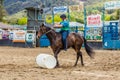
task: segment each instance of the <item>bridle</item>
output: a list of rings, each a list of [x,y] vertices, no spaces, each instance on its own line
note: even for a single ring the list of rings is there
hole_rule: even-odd
[[[48,33],[52,31],[52,30],[53,29],[49,30],[46,32],[41,35],[43,35]],[[38,36],[37,37],[38,39]]]
[[[52,30],[53,29],[49,30],[43,34],[46,34],[52,31]]]
[[[52,31],[52,29],[48,30],[47,32],[43,33],[43,35],[48,33]]]

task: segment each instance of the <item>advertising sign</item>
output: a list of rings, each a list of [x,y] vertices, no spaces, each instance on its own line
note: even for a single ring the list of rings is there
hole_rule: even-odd
[[[58,7],[54,7],[53,9],[53,12],[54,14],[59,13],[67,13],[67,6],[62,6]]]
[[[120,8],[120,1],[108,1],[110,2],[105,2],[104,4],[104,8],[107,9],[115,9]]]
[[[13,40],[13,31],[10,31],[9,34],[9,40]]]
[[[2,30],[2,39],[9,39],[9,31],[5,30]]]
[[[33,42],[35,38],[35,33],[27,33],[26,36],[26,41],[29,42]]]
[[[77,12],[82,11],[84,10],[84,6],[83,2],[80,2],[79,5],[73,5],[69,6],[69,10],[70,12],[75,11]]]
[[[13,31],[13,42],[25,42],[26,31],[22,30],[17,30]]]
[[[101,27],[102,26],[101,15],[97,14],[98,15],[93,15],[87,16],[87,26],[90,27]]]
[[[0,31],[0,40],[2,40],[2,33],[3,33],[1,29]]]
[[[70,12],[74,11],[78,12],[79,10],[80,12],[79,5],[71,5],[73,6],[69,6],[69,10]]]

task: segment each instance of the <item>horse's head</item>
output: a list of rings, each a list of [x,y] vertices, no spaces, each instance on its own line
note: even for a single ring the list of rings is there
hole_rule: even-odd
[[[52,28],[47,27],[46,25],[42,23],[42,26],[41,24],[37,34],[37,38],[40,38],[43,34],[47,34],[50,30]]]
[[[46,32],[46,28],[42,22],[42,25],[40,25],[37,35],[37,38],[39,38]]]

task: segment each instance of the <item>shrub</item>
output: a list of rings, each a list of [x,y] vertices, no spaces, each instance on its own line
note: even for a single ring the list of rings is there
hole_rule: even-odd
[[[27,24],[27,18],[25,17],[18,19],[18,23],[16,24],[20,25],[24,25]]]

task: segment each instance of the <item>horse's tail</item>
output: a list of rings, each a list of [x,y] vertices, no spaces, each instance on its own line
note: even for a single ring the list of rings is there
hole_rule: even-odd
[[[84,41],[84,46],[87,53],[91,58],[94,58],[94,55],[95,53],[91,47],[87,44],[87,40],[83,37]]]

